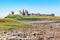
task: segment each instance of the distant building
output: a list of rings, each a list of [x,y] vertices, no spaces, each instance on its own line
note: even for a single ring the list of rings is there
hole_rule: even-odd
[[[19,12],[21,17],[23,14],[20,9]]]
[[[20,14],[24,16],[56,16],[52,13],[53,14],[45,14],[35,13],[31,13],[29,14],[27,10],[23,10],[22,13],[20,10]]]
[[[29,11],[25,10],[25,16],[28,16],[28,12]]]
[[[15,12],[11,11],[11,14],[14,15],[14,13]]]
[[[46,13],[48,14],[44,14],[36,13],[30,13],[26,10],[23,9],[22,11],[20,10],[19,9],[20,16],[55,16],[55,14],[54,13],[50,14]],[[14,15],[14,12],[12,11],[11,10],[11,14]]]
[[[25,15],[24,8],[22,14],[24,17]]]

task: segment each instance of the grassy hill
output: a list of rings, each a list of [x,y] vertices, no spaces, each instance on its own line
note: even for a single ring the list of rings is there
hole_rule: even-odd
[[[15,28],[31,28],[35,26],[33,25],[28,24],[28,22],[33,21],[60,21],[60,17],[52,16],[26,16],[14,15],[9,15],[4,18],[0,18],[0,30],[7,30]]]
[[[14,15],[9,15],[4,18],[10,18],[22,21],[59,21],[60,19],[60,17],[54,16],[26,16]]]
[[[5,19],[0,19],[0,30],[9,30],[15,28],[31,28],[31,25],[27,25],[27,23],[26,22],[22,22],[14,19],[8,18],[3,18]]]

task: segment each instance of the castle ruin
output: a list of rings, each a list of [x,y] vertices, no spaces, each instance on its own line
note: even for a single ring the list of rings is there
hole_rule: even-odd
[[[20,16],[55,16],[55,14],[54,13],[50,14],[46,14],[34,13],[30,13],[26,10],[23,9],[22,11],[20,10],[19,9]],[[11,12],[12,16],[14,13],[15,12]]]
[[[53,12],[52,14],[46,14],[34,13],[30,13],[26,10],[21,11],[23,12],[19,11],[20,13],[20,15],[25,16],[54,16]]]

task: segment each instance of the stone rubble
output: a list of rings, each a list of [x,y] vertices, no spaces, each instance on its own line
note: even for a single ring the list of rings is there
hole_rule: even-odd
[[[0,40],[60,40],[60,24],[38,24],[37,26],[36,24],[34,28],[17,28],[5,31],[2,31],[0,34]]]

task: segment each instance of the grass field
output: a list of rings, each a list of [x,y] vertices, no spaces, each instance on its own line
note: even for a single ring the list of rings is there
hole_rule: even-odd
[[[59,21],[60,19],[60,17],[56,16],[26,16],[14,15],[9,15],[6,17],[4,18],[9,18],[16,19],[20,21]]]
[[[5,19],[0,19],[0,30],[7,30],[15,28],[31,28],[31,25],[27,25],[27,24],[28,23],[17,20],[9,18],[3,18]]]
[[[33,25],[28,24],[28,22],[33,21],[60,21],[60,17],[54,16],[26,16],[14,15],[9,15],[4,18],[0,18],[0,30],[6,30],[16,28],[31,28],[35,26]]]

